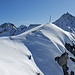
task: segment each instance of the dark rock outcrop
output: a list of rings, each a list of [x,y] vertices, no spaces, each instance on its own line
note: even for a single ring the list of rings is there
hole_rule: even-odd
[[[65,42],[65,48],[69,51],[75,56],[75,45],[74,42],[72,47],[69,43],[68,43]]]
[[[62,54],[62,55],[55,58],[55,62],[56,60],[61,67],[62,67],[64,75],[69,75],[67,71],[69,69],[67,65],[68,53],[66,52]]]
[[[74,62],[75,62],[75,59],[72,57],[69,58]]]

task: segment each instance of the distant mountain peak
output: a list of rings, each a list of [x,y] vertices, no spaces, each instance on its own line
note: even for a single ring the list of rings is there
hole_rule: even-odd
[[[9,23],[4,23],[1,25],[0,26],[1,27],[3,28],[7,26],[11,26],[15,28],[17,31],[17,27],[12,23],[7,22]]]
[[[75,17],[73,16],[68,12],[66,13],[65,13],[60,17]]]
[[[64,14],[66,15],[72,15],[68,12],[66,13]]]
[[[25,28],[26,30],[27,26],[25,25],[20,25],[22,26],[18,27],[18,30],[23,30]]]
[[[70,32],[74,32],[75,30],[75,17],[71,15],[71,14],[67,12],[68,13],[64,13],[59,19],[54,22],[53,23],[63,29]]]
[[[17,28],[14,24],[10,23],[5,23],[1,25],[0,26],[0,36],[10,36],[14,35],[14,34],[17,30]]]

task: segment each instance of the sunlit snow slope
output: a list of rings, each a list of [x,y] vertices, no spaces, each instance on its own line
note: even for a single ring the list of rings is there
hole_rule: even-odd
[[[22,42],[18,41],[14,40],[16,41],[9,39],[9,37],[0,37],[0,75],[37,75],[39,73],[42,75],[43,75],[34,62],[33,57],[31,57],[31,60],[29,60],[29,56],[31,55],[32,56],[32,55],[28,49],[27,48]]]
[[[63,75],[63,73],[62,69],[57,63],[54,59],[56,58],[54,57],[60,56],[63,52],[64,54],[65,50],[69,53],[69,56],[72,56],[72,54],[67,51],[64,45],[65,40],[66,42],[72,44],[72,39],[74,42],[74,40],[70,33],[65,31],[53,24],[48,24],[50,23],[43,25],[41,25],[39,26],[27,31],[24,33],[20,35],[12,37],[9,38],[14,41],[19,41],[23,43],[24,43],[24,44],[31,52],[35,61],[35,62],[37,65],[41,70],[44,74],[45,75]],[[68,61],[69,62],[68,65],[70,67],[69,71],[71,71],[71,70],[75,72],[75,63],[73,63],[69,58]],[[32,73],[31,75],[33,75]]]

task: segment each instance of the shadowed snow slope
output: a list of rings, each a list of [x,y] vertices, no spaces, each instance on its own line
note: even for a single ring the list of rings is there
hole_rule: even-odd
[[[63,73],[62,68],[57,64],[58,63],[54,61],[55,57],[60,56],[63,52],[64,54],[65,50],[69,53],[69,56],[73,56],[65,49],[64,43],[66,40],[66,42],[71,44],[72,46],[72,42],[71,40],[75,41],[74,40],[70,33],[65,31],[53,24],[44,24],[46,25],[41,25],[30,30],[29,30],[22,34],[17,36],[10,37],[10,39],[14,41],[18,41],[24,43],[25,46],[29,49],[32,54],[34,58],[35,62],[37,65],[45,75],[63,75]],[[71,68],[70,69],[69,71],[71,71],[71,70],[75,72],[75,65],[74,65],[75,63],[71,62],[71,60],[68,60],[69,63],[71,63],[67,65]],[[33,75],[32,73],[31,75]]]
[[[29,56],[32,55],[25,45],[21,42],[19,41],[10,40],[8,37],[0,37],[0,75],[37,75],[37,73],[41,73],[39,74],[44,75],[42,73],[35,64],[33,58],[32,56],[30,61],[29,58]]]

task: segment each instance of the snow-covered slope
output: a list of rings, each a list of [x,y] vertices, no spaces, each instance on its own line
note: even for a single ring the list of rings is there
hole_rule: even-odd
[[[0,36],[10,36],[14,35],[14,34],[17,29],[14,24],[10,23],[5,23],[1,25],[0,26]]]
[[[65,30],[70,32],[74,32],[75,30],[75,17],[70,14],[67,12],[67,13],[62,15],[59,19],[54,22],[54,24]]]
[[[41,71],[39,69],[34,62],[32,55],[25,45],[21,42],[16,40],[15,41],[10,39],[8,38],[10,37],[0,37],[0,75],[38,75],[40,72],[40,75],[43,75]],[[31,56],[31,58],[29,61],[29,56]]]
[[[44,24],[46,25],[41,25],[25,32],[26,33],[21,34],[17,36],[10,37],[10,39],[15,41],[19,41],[23,43],[24,43],[24,44],[31,52],[35,61],[35,62],[37,65],[41,70],[44,74],[45,75],[51,75],[49,74],[54,75],[63,75],[63,71],[62,69],[57,63],[54,59],[55,59],[55,57],[59,56],[66,51],[70,54],[68,55],[73,57],[73,55],[69,52],[67,51],[64,45],[65,40],[66,42],[71,44],[72,46],[72,41],[75,41],[71,34],[71,33],[65,31],[53,24]],[[75,72],[75,63],[73,63],[69,58],[68,60],[68,66],[70,67],[69,72],[71,71],[71,70]]]

